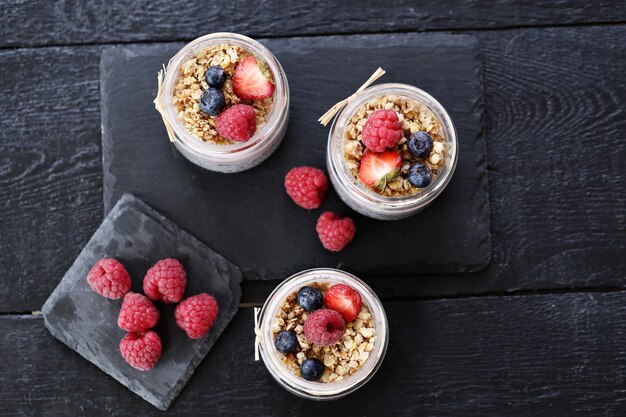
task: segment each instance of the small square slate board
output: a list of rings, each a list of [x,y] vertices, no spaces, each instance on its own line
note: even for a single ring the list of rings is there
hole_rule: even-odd
[[[199,169],[174,152],[168,141],[162,121],[152,102],[156,93],[156,73],[183,44],[114,47],[103,52],[101,63],[102,124],[105,212],[124,191],[136,194],[166,214],[184,228],[237,264],[243,271],[246,279],[280,279],[305,268],[321,266],[339,266],[358,274],[385,276],[410,275],[439,272],[465,272],[478,270],[486,266],[491,258],[489,202],[488,197],[480,62],[477,41],[474,36],[439,34],[391,34],[385,35],[315,37],[261,40],[281,61],[287,74],[291,90],[290,122],[286,137],[277,151],[261,165],[242,174],[218,174]],[[292,166],[311,165],[324,168],[328,130],[316,121],[330,106],[353,93],[379,65],[388,72],[379,82],[401,82],[419,86],[438,98],[449,111],[456,126],[460,143],[460,157],[454,177],[445,191],[431,207],[412,218],[391,222],[377,221],[356,214],[342,203],[334,191],[330,191],[321,209],[308,212],[296,206],[285,193],[283,183],[284,175]],[[332,253],[323,249],[316,235],[315,223],[322,210],[332,210],[354,218],[357,229],[356,239],[341,253]]]
[[[55,337],[147,401],[162,410],[167,410],[238,310],[241,294],[240,283],[243,275],[239,269],[136,198],[126,193],[116,204],[43,306],[45,325]],[[132,291],[142,292],[142,280],[149,267],[160,259],[171,257],[179,259],[187,271],[188,279],[185,297],[205,291],[215,296],[220,308],[218,320],[207,336],[198,340],[192,340],[176,325],[173,312],[175,305],[156,304],[161,313],[159,323],[154,329],[161,337],[163,349],[161,358],[154,368],[146,372],[135,370],[124,361],[119,351],[119,343],[126,333],[117,326],[117,319],[122,300],[109,300],[92,291],[86,281],[87,274],[93,264],[103,257],[115,257],[126,267],[132,278]]]

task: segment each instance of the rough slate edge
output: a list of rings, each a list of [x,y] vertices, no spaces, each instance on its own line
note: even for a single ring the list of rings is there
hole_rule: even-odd
[[[454,46],[471,42],[472,52],[476,59],[475,74],[478,80],[479,95],[473,106],[474,113],[478,112],[478,130],[474,138],[474,148],[479,150],[474,166],[479,172],[475,182],[475,191],[482,191],[485,197],[483,201],[477,204],[480,211],[485,213],[485,218],[479,226],[484,225],[484,237],[480,242],[487,246],[483,259],[471,265],[455,263],[447,263],[453,270],[442,270],[436,267],[427,273],[431,275],[436,275],[454,273],[469,273],[481,271],[487,267],[493,258],[491,235],[491,216],[487,170],[487,161],[485,128],[484,124],[485,116],[483,74],[483,67],[478,40],[475,36],[459,34],[418,34],[422,38],[432,38],[438,41],[445,40],[446,44]],[[107,79],[102,77],[103,71],[117,59],[129,58],[144,55],[148,52],[154,54],[154,45],[138,45],[131,48],[124,46],[115,46],[104,49],[101,55],[100,69],[101,97],[101,114],[106,114],[108,96],[104,94]],[[110,169],[111,163],[108,145],[103,136],[102,148],[103,158],[103,196],[105,213],[109,212],[114,196],[113,189],[117,181]],[[383,42],[388,38],[402,38],[402,34],[387,34],[385,35],[362,35],[324,36],[325,40],[333,39],[344,40],[351,37]],[[276,279],[277,274],[270,274],[265,270],[260,272],[244,269],[245,279],[260,280]],[[366,274],[372,277],[417,276],[417,272],[396,272],[392,275],[383,273],[379,267]],[[272,49],[272,42],[282,42],[286,45],[299,41],[298,37],[278,40],[268,39],[258,39]],[[182,159],[184,163],[190,165],[172,146],[173,158]],[[183,43],[165,43],[163,47],[183,47]],[[103,117],[102,127],[103,131],[106,122]],[[330,265],[342,268],[340,261],[337,265]],[[394,82],[384,79],[379,82]],[[197,169],[193,165],[190,169]],[[290,270],[289,275],[294,272]],[[416,34],[406,34],[407,36]]]
[[[126,193],[119,200],[107,217],[114,217],[131,205],[136,205],[142,214],[159,224],[168,233],[181,237],[204,247],[209,251],[213,252],[220,261],[227,264],[231,270],[238,273],[234,275],[229,275],[228,279],[223,279],[225,287],[230,289],[233,300],[230,307],[221,309],[222,313],[218,321],[223,323],[222,327],[215,326],[207,341],[204,354],[197,356],[189,362],[185,370],[187,374],[185,379],[179,379],[169,392],[167,396],[160,401],[153,400],[154,394],[146,391],[142,386],[135,384],[131,386],[123,384],[127,388],[161,410],[166,411],[180,393],[195,371],[197,367],[210,351],[237,312],[241,297],[241,287],[242,275],[240,270],[217,253],[180,228],[140,200],[131,195]],[[56,299],[69,292],[79,279],[78,277],[73,281],[63,279],[51,294],[42,307],[45,325],[52,335],[84,358],[107,374],[114,378],[105,367],[94,362],[88,357],[77,351],[77,345],[70,342],[62,332],[58,332],[48,322],[47,316],[54,308],[56,304]],[[70,268],[68,272],[77,267],[84,252],[88,251],[89,247],[101,239],[99,235],[101,231],[99,227],[86,245]],[[224,314],[227,310],[228,314]]]

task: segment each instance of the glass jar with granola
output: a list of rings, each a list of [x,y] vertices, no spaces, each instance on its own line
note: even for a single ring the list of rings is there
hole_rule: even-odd
[[[455,169],[458,156],[458,149],[456,133],[452,120],[443,106],[427,93],[413,86],[402,84],[381,84],[366,89],[356,95],[338,115],[330,129],[327,152],[327,164],[331,181],[342,200],[356,211],[369,217],[385,220],[395,220],[410,216],[424,209],[440,194],[449,182]]]
[[[259,164],[273,153],[285,136],[289,115],[289,89],[286,76],[279,62],[268,49],[253,39],[235,33],[214,33],[196,39],[181,49],[169,62],[162,81],[156,103],[162,114],[170,139],[181,154],[196,165],[210,170],[229,173],[243,171]]]
[[[363,281],[344,271],[327,268],[317,268],[298,273],[282,282],[268,298],[261,311],[258,321],[261,357],[272,376],[289,391],[302,397],[322,400],[342,397],[354,391],[366,383],[379,368],[386,352],[389,335],[387,320],[382,304],[374,292]]]

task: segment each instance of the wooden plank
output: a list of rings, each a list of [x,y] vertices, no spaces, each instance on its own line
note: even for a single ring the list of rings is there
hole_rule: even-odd
[[[547,0],[531,2],[511,2],[504,0],[492,2],[479,2],[471,0],[459,0],[452,3],[431,0],[417,4],[410,0],[390,2],[383,6],[377,1],[360,2],[355,0],[348,1],[286,2],[267,0],[251,3],[244,0],[221,0],[208,3],[201,0],[188,1],[183,4],[166,0],[142,0],[130,2],[121,0],[88,2],[78,0],[60,1],[24,2],[15,0],[0,3],[0,46],[24,46],[124,42],[188,40],[209,32],[222,31],[234,31],[257,37],[307,35],[338,33],[366,33],[400,31],[500,28],[525,26],[623,22],[626,15],[626,3],[619,0],[600,0],[592,3],[582,0]]]
[[[626,87],[623,82],[626,27],[622,26],[498,31],[480,34],[481,53],[483,57],[488,160],[492,218],[493,260],[487,269],[470,277],[441,275],[418,278],[366,278],[383,297],[439,296],[553,288],[623,287],[626,265],[623,261],[626,200],[623,190],[626,162],[625,115]],[[101,158],[99,147],[98,67],[100,46],[10,50],[0,51],[0,75],[9,89],[0,90],[0,251],[0,269],[6,278],[0,288],[0,311],[30,311],[39,309],[102,219]],[[262,300],[275,283],[244,286],[244,301]]]
[[[350,409],[352,415],[413,415],[464,416],[504,415],[527,416],[623,416],[626,367],[626,292],[612,293],[584,293],[515,297],[486,297],[452,300],[385,302],[391,328],[389,349],[379,373],[362,389],[342,400],[322,403],[299,399],[277,385],[261,363],[253,362],[252,310],[242,309],[169,410],[171,416],[210,415],[240,416],[335,415]],[[143,415],[158,415],[158,411],[52,338],[43,327],[42,318],[32,316],[5,316],[0,319],[0,381],[11,381],[11,388],[0,390],[1,415]]]

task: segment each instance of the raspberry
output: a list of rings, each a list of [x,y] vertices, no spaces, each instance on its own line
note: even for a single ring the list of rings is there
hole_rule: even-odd
[[[143,282],[143,288],[145,295],[154,301],[160,301],[166,303],[176,303],[182,299],[186,286],[186,273],[181,263],[175,259],[168,258],[159,261],[147,271],[146,275]]]
[[[362,130],[362,141],[368,149],[374,152],[383,152],[387,148],[393,148],[404,135],[401,123],[400,123],[396,112],[392,110],[377,110],[369,116]]]
[[[128,332],[138,332],[145,331],[155,326],[159,319],[160,312],[147,297],[141,294],[130,292],[125,295],[118,319],[118,326],[122,329]]]
[[[114,258],[102,258],[92,267],[87,276],[87,282],[94,291],[103,296],[110,299],[118,299],[124,296],[130,290],[131,284],[131,280],[130,276],[122,264]]]
[[[144,332],[132,332],[127,334],[120,342],[120,352],[125,361],[134,368],[142,371],[146,371],[154,367],[160,357],[162,349],[161,341],[157,333],[151,330]]]
[[[287,194],[291,197],[294,202],[301,207],[307,209],[314,209],[320,206],[326,194],[328,187],[328,181],[323,171],[313,167],[303,166],[292,168],[287,174],[284,183]]]
[[[330,346],[337,342],[343,335],[345,331],[345,322],[341,314],[336,311],[328,309],[321,309],[316,311],[307,318],[304,325],[304,331],[306,338],[316,345],[323,346]]]
[[[190,297],[181,302],[176,306],[174,314],[176,322],[180,328],[186,332],[188,337],[192,339],[198,339],[206,335],[213,325],[217,318],[219,310],[217,302],[213,296],[205,293],[203,293]]]
[[[217,118],[216,123],[216,129],[218,134],[224,138],[238,142],[246,142],[253,136],[256,130],[256,116],[254,108],[248,105],[240,104],[231,107],[222,112]]]
[[[320,240],[325,248],[330,251],[340,251],[351,242],[354,237],[356,229],[353,220],[347,217],[343,218],[329,210],[321,214],[317,222],[316,230]]]

